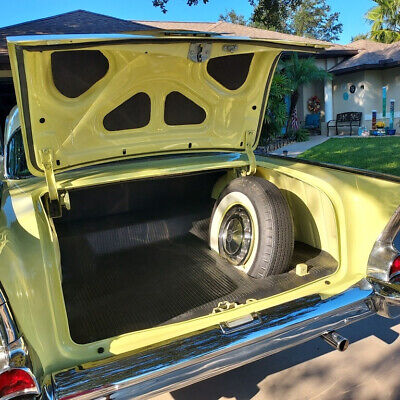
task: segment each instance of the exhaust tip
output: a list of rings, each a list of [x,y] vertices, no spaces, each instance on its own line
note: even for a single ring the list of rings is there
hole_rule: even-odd
[[[348,348],[349,344],[349,340],[341,335],[334,331],[330,332],[328,332],[323,334],[321,337],[330,345],[335,349],[342,352],[346,350]]]
[[[340,341],[340,343],[338,345],[338,349],[339,351],[343,351],[347,350],[347,349],[349,345],[349,340],[345,338],[342,338],[345,340]]]

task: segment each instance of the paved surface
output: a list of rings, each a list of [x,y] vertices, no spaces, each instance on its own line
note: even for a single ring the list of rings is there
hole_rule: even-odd
[[[339,331],[351,341],[347,351],[343,353],[334,350],[319,338],[237,369],[177,391],[153,398],[155,400],[217,400],[222,399],[255,400],[375,400],[400,399],[400,381],[399,377],[400,363],[400,320],[390,320],[379,317],[370,317]]]
[[[329,139],[329,137],[321,135],[317,135],[319,136],[310,136],[309,140],[305,142],[296,142],[286,146],[282,147],[279,149],[271,153],[274,154],[279,155],[283,155],[283,151],[288,151],[287,155],[293,157],[297,157],[297,156],[310,148],[322,143]]]

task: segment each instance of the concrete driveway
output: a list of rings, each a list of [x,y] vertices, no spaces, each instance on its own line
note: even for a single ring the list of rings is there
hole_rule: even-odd
[[[256,362],[177,391],[153,398],[156,400],[216,400],[220,399],[255,400],[312,400],[327,400],[344,399],[361,400],[400,399],[400,320],[390,320],[373,316],[339,331],[350,340],[350,346],[344,354],[334,350],[319,338],[315,340],[271,356]]]
[[[322,143],[330,139],[330,137],[320,135],[316,136],[310,136],[309,140],[304,142],[295,142],[286,146],[280,148],[272,153],[278,155],[283,155],[283,151],[288,151],[287,155],[291,157],[298,157],[302,153],[309,149]]]

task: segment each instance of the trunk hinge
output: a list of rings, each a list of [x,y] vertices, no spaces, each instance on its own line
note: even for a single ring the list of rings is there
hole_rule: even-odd
[[[53,164],[53,154],[52,149],[46,148],[40,151],[42,163],[43,164],[46,181],[48,189],[48,194],[45,198],[45,204],[48,214],[53,218],[62,217],[62,206],[70,210],[70,205],[68,192],[65,191],[61,192],[58,191],[54,173]]]
[[[248,158],[249,163],[249,167],[247,171],[246,170],[246,175],[254,175],[256,171],[256,160],[255,155],[253,151],[253,146],[255,139],[255,131],[246,131],[245,136],[245,148],[246,154]]]

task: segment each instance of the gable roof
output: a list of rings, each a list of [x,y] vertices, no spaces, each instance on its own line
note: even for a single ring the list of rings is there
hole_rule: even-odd
[[[359,50],[357,54],[334,67],[329,71],[338,74],[342,74],[361,70],[382,69],[393,67],[400,66],[400,42],[396,42],[392,44],[388,44],[380,43],[369,40],[360,40],[345,46],[347,47]]]
[[[0,53],[7,54],[6,36],[12,36],[50,34],[75,34],[116,33],[136,31],[145,31],[159,29],[154,27],[126,20],[83,10],[76,10],[70,12],[17,24],[0,28]]]
[[[330,42],[304,37],[267,30],[252,27],[238,24],[235,24],[223,21],[213,22],[190,22],[168,21],[132,21],[134,22],[153,26],[157,28],[168,30],[192,30],[211,32],[234,36],[255,38],[256,39],[264,39],[298,41],[314,44],[325,45],[333,45]]]

